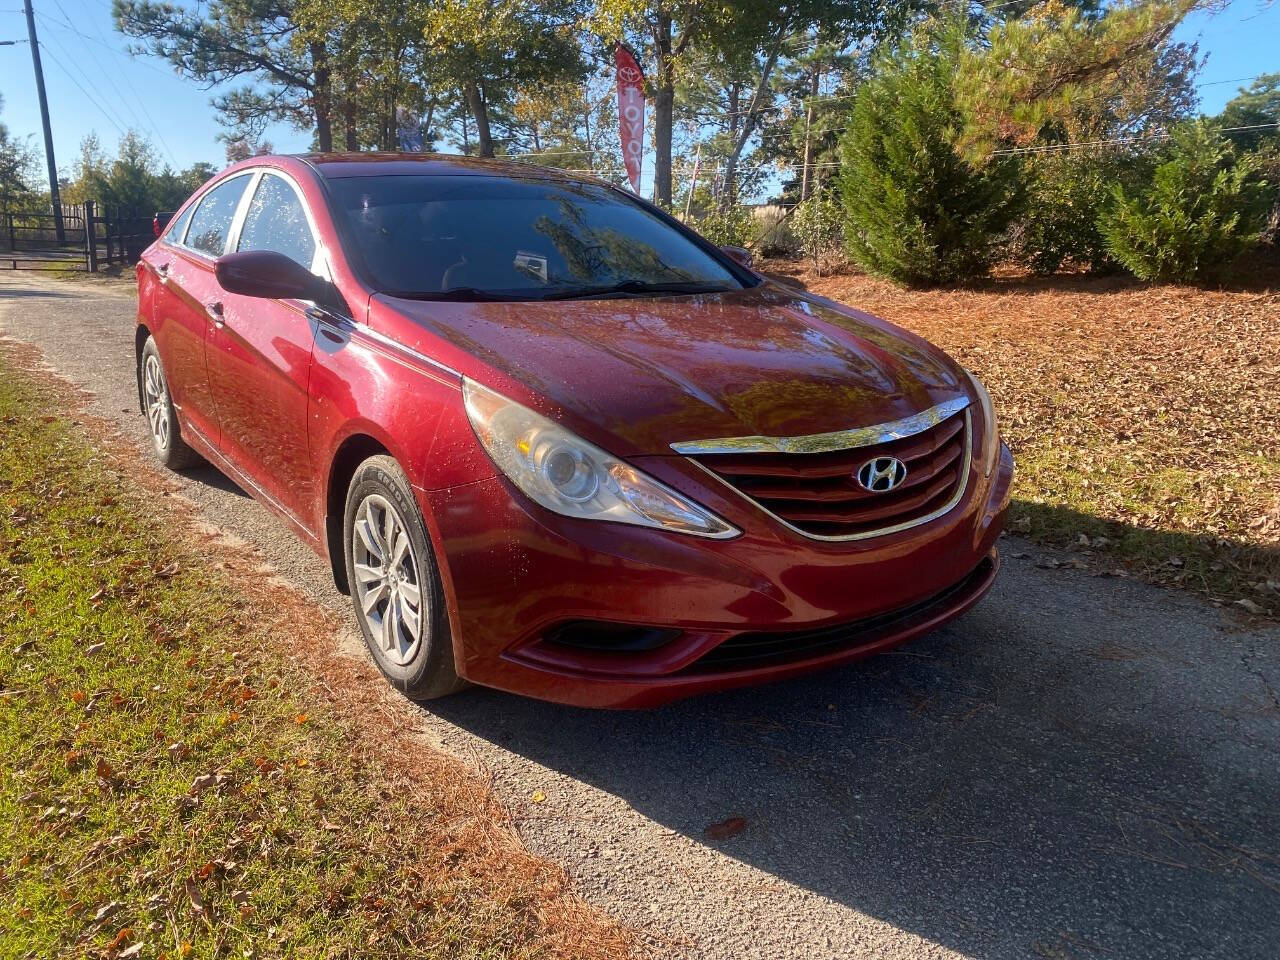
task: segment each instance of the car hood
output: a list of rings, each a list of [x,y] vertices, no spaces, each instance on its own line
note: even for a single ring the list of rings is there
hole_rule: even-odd
[[[743,436],[798,436],[879,424],[901,419],[967,392],[962,371],[940,351],[923,340],[875,317],[769,281],[755,288],[712,295],[545,302],[454,303],[397,299],[376,295],[380,308],[370,314],[382,333],[426,354],[457,361],[459,370],[500,391],[504,384],[467,360],[472,357],[525,387],[529,394],[512,396],[581,428],[608,443],[618,455],[671,453],[672,443]],[[463,357],[439,349],[438,339],[459,350]]]

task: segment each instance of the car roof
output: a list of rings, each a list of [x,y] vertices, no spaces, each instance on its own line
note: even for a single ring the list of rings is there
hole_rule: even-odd
[[[427,153],[402,153],[357,152],[353,153],[311,153],[291,156],[309,165],[326,179],[368,176],[411,175],[448,175],[513,177],[523,179],[563,180],[600,183],[599,178],[516,160]],[[270,155],[254,159],[271,160]]]

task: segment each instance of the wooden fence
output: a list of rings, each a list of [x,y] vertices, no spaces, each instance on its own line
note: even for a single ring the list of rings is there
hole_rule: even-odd
[[[0,214],[0,268],[96,272],[109,265],[132,266],[153,239],[151,215],[130,214],[100,207],[91,200],[82,205],[62,205],[63,232],[60,240],[57,234],[56,219],[50,209],[6,211]]]

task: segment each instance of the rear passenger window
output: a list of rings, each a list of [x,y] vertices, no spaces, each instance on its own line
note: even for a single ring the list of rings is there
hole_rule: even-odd
[[[261,180],[245,217],[238,245],[239,251],[268,250],[283,254],[309,269],[312,267],[316,246],[302,203],[290,185],[279,177],[267,174]]]
[[[221,256],[225,249],[227,239],[235,213],[249,178],[245,176],[239,176],[223,183],[214,188],[202,198],[192,218],[185,245],[213,257]]]
[[[175,218],[164,233],[164,238],[166,242],[177,244],[181,244],[184,230],[194,211],[194,205],[186,209],[179,217]]]

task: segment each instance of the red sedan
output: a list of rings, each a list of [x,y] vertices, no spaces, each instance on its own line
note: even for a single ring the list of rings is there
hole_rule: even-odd
[[[415,699],[445,695],[468,681],[574,705],[650,706],[694,693],[778,679],[868,655],[937,627],[974,604],[992,584],[1013,466],[983,385],[933,346],[891,324],[753,273],[743,250],[718,249],[658,209],[608,184],[537,167],[457,158],[360,155],[255,158],[232,167],[197,192],[172,218],[138,265],[137,387],[159,458],[173,468],[203,456],[281,516],[333,566],[375,660],[394,685]]]

